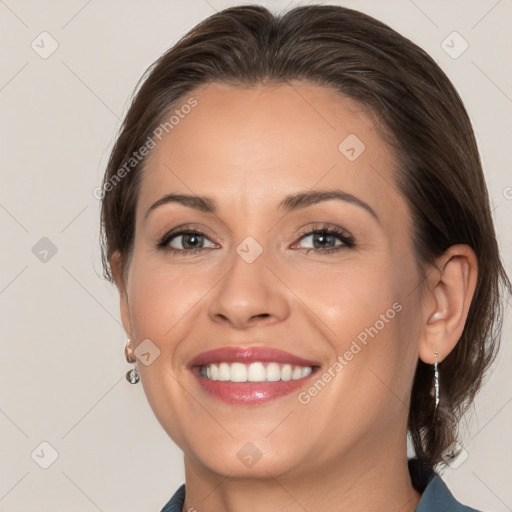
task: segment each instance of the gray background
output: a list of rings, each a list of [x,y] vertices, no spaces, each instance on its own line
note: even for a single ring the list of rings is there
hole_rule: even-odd
[[[0,0],[0,113],[0,228],[2,236],[0,275],[1,368],[0,377],[0,511],[150,511],[159,509],[184,480],[181,452],[161,429],[146,401],[141,385],[130,386],[124,376],[129,367],[123,356],[125,336],[120,323],[117,291],[102,279],[98,245],[99,203],[92,192],[100,183],[108,155],[135,84],[146,68],[184,33],[216,10],[241,3],[229,0],[145,1],[56,1]],[[512,181],[510,147],[512,124],[511,0],[399,1],[354,0],[337,3],[359,9],[384,21],[428,51],[454,82],[472,118],[483,160],[502,252],[509,274],[512,270]],[[511,325],[510,312],[505,325],[502,351],[493,372],[461,426],[467,458],[445,471],[443,478],[458,499],[477,508],[499,512],[512,510],[512,454]],[[294,1],[254,2],[280,9],[299,3]]]

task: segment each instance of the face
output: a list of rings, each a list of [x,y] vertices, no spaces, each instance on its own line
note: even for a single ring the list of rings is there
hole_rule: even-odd
[[[412,246],[410,210],[394,184],[395,157],[372,121],[360,106],[329,88],[298,82],[290,85],[237,88],[214,83],[192,92],[197,104],[150,152],[142,177],[137,206],[134,248],[127,273],[126,294],[121,300],[122,320],[138,356],[142,383],[152,409],[166,432],[183,449],[187,462],[217,473],[246,476],[277,475],[334,469],[341,459],[352,464],[405,444],[408,404],[418,353],[420,299],[418,293],[419,278]],[[203,202],[180,199],[175,196],[201,196]]]

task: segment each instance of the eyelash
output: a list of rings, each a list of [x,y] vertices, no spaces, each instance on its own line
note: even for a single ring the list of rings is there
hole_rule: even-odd
[[[342,244],[337,246],[323,249],[321,248],[313,248],[299,249],[307,254],[311,252],[318,254],[326,254],[338,252],[341,250],[355,247],[355,242],[353,237],[346,231],[336,228],[324,224],[318,227],[312,228],[304,232],[299,235],[299,242],[304,238],[311,235],[316,235],[333,236],[341,240]]]
[[[312,252],[319,254],[327,254],[337,252],[343,249],[356,247],[355,242],[353,237],[345,231],[325,225],[306,231],[299,236],[299,241],[308,236],[317,234],[327,236],[334,236],[342,241],[342,245],[337,246],[324,249],[318,248],[313,248],[299,249],[308,254]],[[176,249],[169,246],[170,241],[181,235],[194,235],[203,236],[207,238],[205,234],[193,228],[189,229],[185,227],[175,232],[172,231],[166,234],[158,243],[156,249],[168,251],[173,254],[186,253],[193,254],[209,248],[202,247],[190,249]]]

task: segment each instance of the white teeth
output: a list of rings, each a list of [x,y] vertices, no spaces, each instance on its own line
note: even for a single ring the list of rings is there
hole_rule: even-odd
[[[230,373],[230,381],[235,382],[247,382],[247,368],[244,364],[237,362],[231,364]]]
[[[219,366],[218,380],[221,381],[226,381],[230,380],[230,367],[231,366],[226,363],[221,363]]]
[[[289,364],[280,365],[276,362],[265,363],[259,362],[254,362],[247,365],[239,362],[229,363],[223,362],[219,364],[212,364],[202,367],[200,371],[201,376],[213,380],[237,382],[257,382],[270,381],[268,382],[297,380],[310,375],[312,371],[312,367],[293,366]]]
[[[281,372],[281,380],[286,381],[287,381],[291,380],[292,376],[292,368],[290,364],[286,364],[282,367]]]
[[[280,380],[281,376],[281,373],[279,364],[274,362],[272,362],[267,365],[266,370],[266,376],[268,381],[276,381]]]
[[[293,371],[292,376],[293,381],[302,377],[302,369],[300,366],[296,366]]]
[[[312,370],[312,368],[310,367],[302,367],[301,370],[301,376],[302,378],[307,376],[311,374]]]
[[[254,382],[258,382],[265,381],[266,376],[266,372],[265,368],[263,364],[259,362],[254,362],[249,365],[247,375],[247,380]]]

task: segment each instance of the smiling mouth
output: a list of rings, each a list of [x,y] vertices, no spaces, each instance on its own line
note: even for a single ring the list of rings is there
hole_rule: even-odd
[[[277,382],[281,381],[285,382],[293,380],[298,380],[310,375],[317,366],[305,366],[277,363],[279,362],[254,362],[247,364],[239,362],[221,362],[216,364],[209,364],[198,367],[196,367],[201,377],[213,381],[217,381],[237,383]]]
[[[199,354],[188,363],[188,367],[196,379],[201,389],[210,397],[232,405],[252,406],[272,401],[298,390],[306,385],[316,374],[320,367],[317,361],[303,358],[288,352],[269,346],[226,346]]]
[[[199,384],[201,389],[206,392],[208,396],[232,406],[255,406],[270,402],[294,393],[305,387],[316,376],[319,366],[303,366],[270,362],[265,363],[256,361],[248,364],[237,362],[230,362],[212,363],[201,366],[196,366],[191,369]]]

